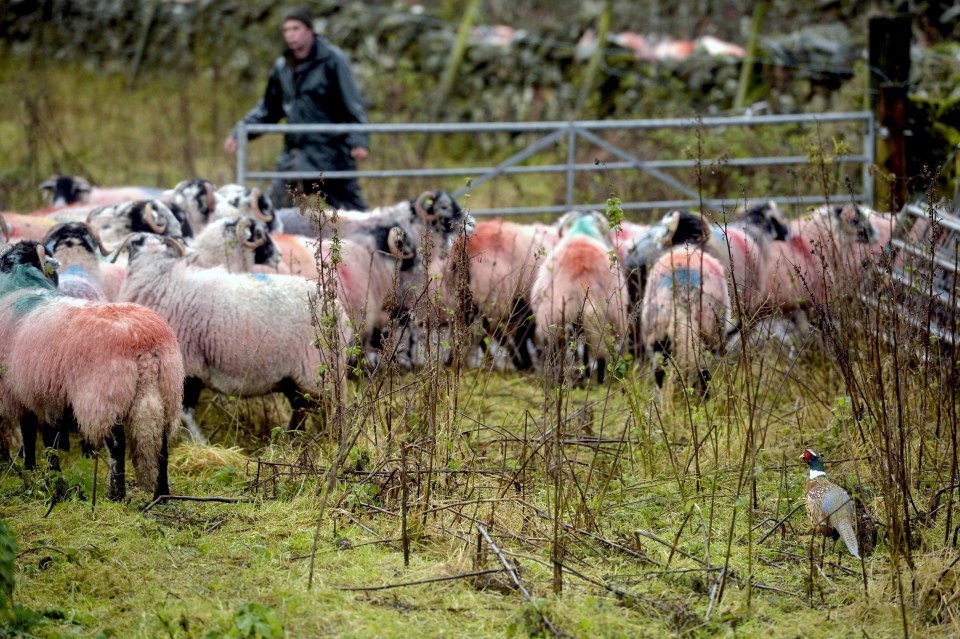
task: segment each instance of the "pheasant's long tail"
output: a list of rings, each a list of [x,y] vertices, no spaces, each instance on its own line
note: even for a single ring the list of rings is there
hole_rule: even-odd
[[[856,558],[860,558],[857,538],[852,523],[848,520],[844,520],[837,523],[835,527],[850,553]]]

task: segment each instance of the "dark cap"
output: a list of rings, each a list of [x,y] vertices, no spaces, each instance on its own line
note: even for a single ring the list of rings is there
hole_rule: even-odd
[[[305,24],[311,31],[314,29],[312,12],[309,8],[302,6],[297,7],[293,7],[287,10],[284,15],[284,22],[291,20],[295,20]]]

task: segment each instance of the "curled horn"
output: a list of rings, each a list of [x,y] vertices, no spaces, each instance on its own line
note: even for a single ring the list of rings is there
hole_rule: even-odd
[[[85,227],[95,241],[100,252],[102,256],[106,257],[111,252],[105,246],[96,230],[88,223],[83,223]]]
[[[427,191],[418,196],[414,202],[414,210],[417,216],[429,223],[434,223],[438,220],[438,216],[432,213],[428,213],[428,209],[432,207],[436,198],[436,193],[432,191]]]
[[[56,182],[59,176],[53,174],[50,178],[43,182],[38,186],[38,190],[52,190],[55,188]]]
[[[389,230],[388,237],[388,246],[390,254],[394,257],[400,260],[412,259],[415,255],[415,251],[409,251],[405,252],[402,247],[406,244],[410,246],[407,240],[406,233],[401,227],[395,226]]]
[[[179,241],[169,237],[164,236],[160,238],[166,245],[174,248],[178,251],[179,257],[183,257],[187,254],[184,245]]]
[[[162,225],[158,224],[158,219],[155,219],[155,212],[153,206],[148,202],[144,207],[142,216],[145,223],[155,233],[162,236],[165,232],[167,227],[167,221],[165,218]]]
[[[204,188],[206,196],[207,207],[207,213],[205,217],[208,218],[212,215],[216,207],[216,202],[212,183],[208,181],[204,181]]]
[[[6,222],[2,215],[0,215],[0,233],[2,233],[4,242],[8,241],[12,234],[9,227]]]
[[[134,236],[139,235],[135,233],[131,233],[124,237],[120,244],[114,249],[113,257],[110,259],[111,263],[115,263],[125,248],[127,248],[131,241]]]
[[[245,216],[239,220],[236,226],[236,235],[238,241],[243,247],[254,250],[265,244],[267,240],[267,236],[262,236],[256,240],[248,240],[245,236],[244,232],[247,228],[251,230],[251,237],[254,236],[253,230],[255,227],[255,221],[251,218]]]
[[[259,206],[259,201],[260,193],[259,189],[255,188],[251,190],[251,208],[253,213],[256,218],[266,223],[273,221],[273,215],[268,216],[262,212]]]

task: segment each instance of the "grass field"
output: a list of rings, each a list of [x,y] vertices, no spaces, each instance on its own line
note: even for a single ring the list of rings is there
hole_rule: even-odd
[[[205,394],[197,417],[214,443],[205,447],[177,441],[171,453],[171,489],[178,495],[220,500],[155,502],[135,488],[123,504],[106,501],[106,458],[82,458],[76,440],[60,474],[45,468],[26,474],[20,461],[0,464],[0,517],[12,533],[14,552],[0,533],[0,579],[14,577],[13,607],[4,598],[2,636],[71,637],[503,637],[954,637],[960,635],[960,554],[957,549],[957,360],[905,319],[924,317],[925,308],[895,310],[883,277],[866,289],[880,311],[839,287],[830,305],[815,314],[817,328],[806,340],[784,345],[764,333],[770,326],[760,321],[747,344],[718,363],[706,403],[673,382],[660,392],[645,361],[620,360],[605,385],[575,388],[548,369],[541,375],[462,366],[471,344],[467,327],[453,333],[454,365],[446,365],[438,350],[416,373],[389,367],[351,380],[347,404],[330,423],[287,433],[288,406],[280,398],[249,400]],[[27,208],[30,181],[46,172],[59,139],[85,151],[67,173],[94,167],[101,184],[138,183],[151,177],[173,185],[185,170],[182,139],[194,139],[193,168],[218,180],[230,179],[218,149],[222,133],[209,124],[192,87],[188,93],[197,134],[171,137],[154,118],[130,114],[129,104],[147,102],[149,95],[127,94],[126,105],[106,117],[92,96],[60,75],[23,91],[56,119],[34,129],[14,123],[29,111],[1,105],[0,120],[10,133],[34,132],[35,146],[6,146],[5,179],[10,206]],[[808,472],[798,457],[806,446],[823,454],[829,476],[856,497],[866,541],[877,540],[861,564],[829,540],[823,553],[801,506]],[[129,121],[129,139],[100,144],[114,129],[91,130],[94,117]],[[246,109],[244,104],[221,104],[217,122],[230,122]],[[274,151],[260,145],[266,164]]]

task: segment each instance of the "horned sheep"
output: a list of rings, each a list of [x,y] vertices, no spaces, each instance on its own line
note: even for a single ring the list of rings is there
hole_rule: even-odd
[[[283,391],[293,407],[290,427],[300,427],[313,400],[318,397],[328,405],[335,392],[345,399],[344,347],[352,337],[342,306],[336,300],[318,299],[318,286],[301,277],[287,275],[233,274],[220,267],[205,269],[188,264],[175,240],[143,234],[131,235],[123,244],[131,253],[121,299],[151,307],[169,322],[180,342],[185,370],[185,422],[195,435],[199,433],[192,415],[203,385],[223,394],[250,397]]]

